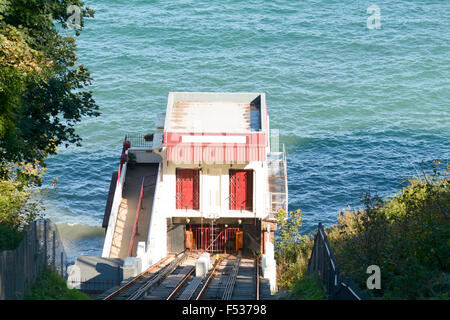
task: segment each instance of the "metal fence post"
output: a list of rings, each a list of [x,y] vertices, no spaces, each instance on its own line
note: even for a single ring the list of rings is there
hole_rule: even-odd
[[[47,264],[47,220],[44,220],[44,269]]]
[[[62,250],[60,255],[61,259],[61,262],[60,260],[61,266],[61,277],[64,278],[64,253]]]
[[[37,223],[38,222],[34,221],[32,227],[33,232],[32,236],[33,242],[32,247],[33,245],[33,252],[32,259],[33,263],[32,270],[32,281],[33,283],[36,278],[37,272],[37,263],[38,251],[37,232]]]
[[[52,253],[52,268],[55,273],[56,271],[56,230],[53,231],[52,246],[53,244]]]
[[[357,287],[351,279],[339,274],[339,269],[334,258],[333,252],[329,244],[328,239],[321,223],[319,223],[317,232],[314,238],[314,242],[311,256],[308,262],[308,275],[314,273],[318,273],[322,286],[327,292],[330,299],[351,299],[366,300],[370,299],[368,295]]]

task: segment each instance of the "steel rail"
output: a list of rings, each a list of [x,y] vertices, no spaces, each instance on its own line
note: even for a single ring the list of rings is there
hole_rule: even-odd
[[[164,267],[164,269],[159,272],[153,277],[147,281],[133,293],[126,299],[128,300],[136,300],[138,299],[147,292],[155,285],[160,283],[164,279],[178,267],[187,257],[185,250],[178,259],[173,261],[168,265]]]
[[[134,284],[138,281],[143,278],[148,274],[152,272],[162,264],[172,257],[174,256],[172,255],[168,255],[168,256],[159,261],[140,274],[135,277],[124,285],[104,298],[102,299],[105,300],[109,300],[117,296],[125,290],[132,286]]]
[[[212,278],[216,272],[221,263],[223,259],[221,256],[216,262],[215,266],[214,267],[200,291],[195,300],[199,300],[205,291],[209,284]]]
[[[239,255],[236,260],[232,270],[227,280],[224,293],[223,292],[222,300],[229,300],[231,299],[235,284],[239,269],[240,262],[241,258]]]
[[[187,280],[192,274],[195,270],[195,269],[193,266],[192,268],[183,278],[170,294],[170,295],[165,299],[168,300],[172,299],[175,294],[182,288],[184,284]]]

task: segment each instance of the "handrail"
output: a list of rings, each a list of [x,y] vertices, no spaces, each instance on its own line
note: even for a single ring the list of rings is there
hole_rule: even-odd
[[[144,193],[144,188],[146,187],[145,183],[145,179],[152,175],[147,175],[142,178],[141,189],[139,198],[137,211],[132,234],[130,242],[130,248],[129,246],[128,256],[130,257],[132,253],[132,249],[134,244],[134,240],[138,229],[138,223],[140,211],[141,210]]]
[[[133,231],[131,236],[130,245],[128,253],[128,257],[130,257],[132,253],[132,249],[134,244],[134,240],[136,233],[138,223],[139,215],[141,209],[144,191],[144,185],[145,177],[143,177],[141,185],[140,196],[139,195],[138,207],[136,212],[136,216],[133,228]]]
[[[285,144],[283,144],[283,160],[284,176],[286,200],[285,207],[285,211],[288,212],[288,191],[287,174],[287,168],[286,159]]]
[[[339,268],[334,258],[333,252],[321,222],[319,222],[317,233],[314,237],[314,245],[310,257],[308,261],[307,274],[317,273],[321,282],[331,299],[346,299],[367,300],[370,298],[354,284],[351,279],[344,276],[339,270]]]
[[[127,156],[126,151],[131,147],[131,143],[127,140],[127,136],[126,135],[124,139],[123,146],[120,161],[118,173],[118,183],[120,183],[121,172],[122,170],[123,164],[127,161],[125,160]]]

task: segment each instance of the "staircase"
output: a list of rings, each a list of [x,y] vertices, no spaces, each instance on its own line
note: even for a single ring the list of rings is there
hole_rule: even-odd
[[[110,258],[120,258],[120,252],[122,245],[122,240],[124,233],[128,209],[127,199],[123,198],[120,205],[117,220],[115,226],[114,234],[113,236],[110,254]]]
[[[269,212],[269,219],[275,219],[275,215],[278,211],[278,209],[288,210],[288,197],[287,174],[286,163],[285,148],[283,143],[283,152],[271,152],[267,154],[267,164],[268,190],[268,196],[269,202],[268,206]]]

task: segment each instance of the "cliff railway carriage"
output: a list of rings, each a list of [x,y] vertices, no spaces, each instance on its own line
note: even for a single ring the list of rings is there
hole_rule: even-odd
[[[278,142],[270,137],[269,119],[264,93],[217,93],[169,92],[166,112],[158,115],[155,132],[125,137],[118,171],[113,173],[103,223],[106,233],[102,257],[124,259],[137,264],[138,273],[169,255],[185,250],[202,252],[234,254],[239,251],[249,254],[260,253],[268,259],[273,259],[273,232],[276,228],[274,215],[279,208],[287,210],[286,164],[284,146],[279,151]]]

